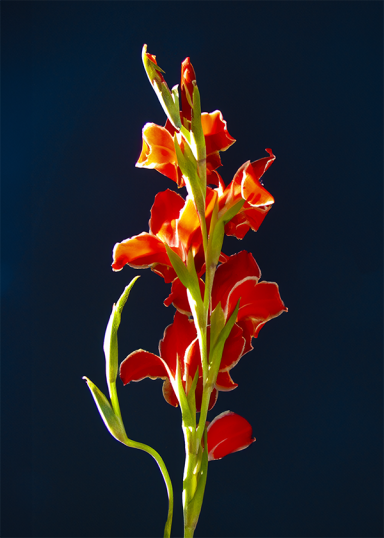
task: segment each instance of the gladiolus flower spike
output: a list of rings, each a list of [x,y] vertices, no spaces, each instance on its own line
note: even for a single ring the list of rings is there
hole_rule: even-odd
[[[253,255],[245,250],[228,257],[222,250],[225,235],[243,238],[250,229],[257,232],[274,202],[274,198],[263,185],[264,175],[275,160],[272,149],[265,149],[268,155],[242,165],[227,185],[217,170],[222,166],[220,153],[230,148],[235,142],[220,111],[201,112],[201,101],[194,69],[188,56],[181,64],[180,99],[178,86],[169,89],[155,55],[149,53],[145,44],[141,53],[145,71],[166,115],[165,125],[145,124],[142,133],[142,148],[136,166],[156,170],[174,182],[179,189],[186,187],[186,194],[180,194],[169,188],[156,194],[150,213],[149,228],[115,244],[113,251],[112,270],[119,271],[127,265],[135,269],[150,268],[170,285],[169,294],[163,303],[176,309],[172,323],[166,327],[157,353],[140,349],[129,353],[119,366],[117,335],[123,308],[136,278],[134,278],[112,310],[104,341],[106,372],[109,399],[86,377],[87,383],[103,421],[111,434],[125,445],[146,451],[156,459],[165,481],[170,505],[163,536],[170,537],[173,511],[173,491],[168,472],[160,455],[149,446],[130,440],[126,434],[117,394],[116,379],[118,372],[124,386],[147,378],[163,380],[162,390],[165,401],[173,407],[180,407],[186,454],[183,484],[184,537],[192,537],[197,524],[203,501],[209,461],[217,460],[246,448],[255,442],[251,425],[246,419],[231,411],[227,411],[208,421],[208,413],[216,404],[219,393],[233,390],[239,386],[230,375],[242,357],[253,350],[253,341],[267,322],[287,311],[276,283],[261,280],[261,271]]]

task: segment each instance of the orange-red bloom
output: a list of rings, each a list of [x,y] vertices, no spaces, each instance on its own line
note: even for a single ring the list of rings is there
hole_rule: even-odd
[[[142,150],[136,165],[137,167],[144,168],[155,169],[177,183],[179,188],[185,185],[180,168],[178,167],[173,138],[175,132],[177,132],[168,119],[164,128],[153,123],[147,123],[144,127],[142,133],[143,143]],[[227,128],[227,124],[219,110],[209,113],[203,113],[201,116],[203,132],[205,137],[206,145],[206,161],[208,182],[211,173],[221,165],[221,161],[219,152],[228,149],[235,141],[228,132]],[[179,144],[184,145],[183,138],[179,137]]]
[[[172,281],[177,277],[168,256],[164,245],[167,245],[178,254],[181,259],[186,262],[189,250],[192,249],[195,260],[195,265],[198,273],[202,274],[204,262],[204,253],[202,245],[202,238],[199,218],[194,203],[189,197],[185,200],[175,192],[168,189],[157,194],[151,210],[151,218],[149,222],[149,233],[145,232],[116,244],[113,251],[113,260],[112,267],[114,271],[119,271],[127,264],[135,268],[144,268],[151,267],[153,271],[161,275],[167,283]],[[206,204],[206,213],[207,227],[209,225],[215,203],[217,199],[217,193],[211,189],[207,189]],[[220,260],[227,259],[223,255]]]
[[[271,149],[267,148],[268,156],[253,162],[248,161],[242,165],[236,173],[231,183],[225,188],[223,181],[217,172],[216,173],[219,197],[219,205],[220,215],[226,212],[235,204],[243,199],[244,204],[240,212],[236,215],[225,225],[225,234],[235,236],[239,239],[242,239],[250,228],[255,231],[257,231],[274,202],[274,198],[264,187],[261,181],[262,176],[271,165],[276,158],[273,154]]]
[[[176,310],[173,323],[166,328],[163,339],[159,342],[159,356],[141,349],[131,353],[120,365],[120,376],[125,386],[132,381],[139,381],[147,377],[153,379],[160,378],[164,380],[163,389],[163,395],[167,402],[174,406],[178,406],[176,374],[176,367],[178,359],[184,390],[188,393],[197,370],[199,374],[196,389],[196,408],[199,413],[201,404],[203,384],[200,349],[196,329],[193,321]],[[245,340],[242,335],[243,331],[236,323],[224,345],[221,367],[224,371],[233,367],[241,358],[245,344]],[[231,390],[237,386],[236,384],[229,385],[228,382],[222,383],[218,381],[211,394],[209,410],[215,405],[218,395],[218,391],[226,391]],[[210,329],[208,326],[208,344],[209,342]]]
[[[257,439],[252,436],[252,427],[246,419],[230,411],[227,411],[217,416],[213,421],[209,423],[207,430],[208,460],[218,460],[229,454],[245,449]]]
[[[197,370],[199,371],[199,376],[195,394],[197,411],[200,412],[203,385],[202,380],[202,370],[199,355],[195,352],[196,342],[198,347],[196,328],[193,321],[186,316],[176,312],[173,323],[166,328],[163,337],[159,344],[159,356],[141,349],[131,353],[120,365],[120,376],[124,385],[134,381],[139,381],[145,378],[155,379],[160,378],[164,380],[163,387],[163,394],[166,401],[173,406],[178,407],[176,369],[178,360],[184,390],[188,393]],[[217,399],[217,389],[214,389],[211,395],[209,409],[213,407]]]
[[[226,391],[232,390],[238,386],[232,379],[229,372],[239,361],[241,357],[253,348],[251,339],[257,337],[262,327],[270,320],[278,316],[287,309],[281,299],[277,284],[270,282],[259,282],[261,272],[252,254],[247,251],[243,251],[230,257],[217,268],[212,291],[212,311],[220,301],[226,321],[230,318],[240,298],[240,303],[236,321],[228,340],[228,345],[237,350],[231,356],[223,357],[220,366],[216,386],[219,390]],[[164,303],[168,307],[171,303],[181,312],[189,314],[190,310],[185,287],[176,279],[172,285],[171,293]],[[203,295],[204,287],[204,282],[200,279],[200,285]]]

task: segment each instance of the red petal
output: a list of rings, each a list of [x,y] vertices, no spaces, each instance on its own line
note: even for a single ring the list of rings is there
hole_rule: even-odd
[[[226,236],[235,236],[239,239],[243,239],[250,228],[254,231],[258,230],[266,215],[272,207],[271,205],[267,206],[255,207],[250,206],[246,201],[243,207],[237,215],[226,224],[225,229]]]
[[[256,337],[261,327],[257,328],[260,324],[264,324],[269,320],[278,316],[287,309],[281,299],[277,283],[267,282],[258,282],[251,277],[235,286],[229,295],[227,304],[228,312],[228,316],[232,312],[236,305],[239,298],[241,298],[240,302],[240,306],[237,318],[239,320],[246,318],[252,318],[255,325],[254,337]]]
[[[200,377],[197,384],[196,389],[195,395],[196,403],[196,411],[200,413],[202,400],[203,386],[202,377]],[[218,396],[218,390],[215,388],[213,388],[210,397],[208,410],[210,410],[215,406]]]
[[[138,167],[148,168],[157,170],[171,179],[177,182],[177,161],[176,154],[172,137],[166,128],[157,125],[153,123],[147,123],[143,128],[142,134],[143,140],[143,144],[142,151],[136,165]]]
[[[222,307],[225,308],[228,296],[235,285],[240,281],[249,276],[260,278],[261,274],[260,270],[252,254],[242,250],[240,253],[230,256],[226,262],[221,264],[217,269],[215,276],[212,293],[212,308],[214,309],[217,305],[219,301],[221,301]]]
[[[223,353],[220,365],[220,371],[228,370],[234,367],[239,361],[243,354],[245,343],[245,339],[243,336],[243,330],[239,325],[235,324],[232,329],[224,345]]]
[[[163,378],[164,379],[170,376],[170,372],[165,362],[158,356],[144,350],[140,349],[127,356],[120,366],[120,377],[125,385],[133,381],[140,381],[143,379],[148,377],[152,379]]]
[[[194,203],[192,199],[188,197],[184,207],[177,222],[177,233],[179,241],[183,246],[186,254],[192,247],[195,254],[199,250],[202,244],[202,238],[199,217]],[[217,194],[213,189],[207,188],[206,193],[206,209],[205,213],[207,226],[209,230],[210,221],[215,203],[217,198]]]
[[[271,150],[267,149],[270,156],[258,160],[251,163],[250,161],[247,162],[239,168],[234,177],[233,182],[239,185],[241,184],[241,196],[253,207],[270,205],[274,203],[274,199],[270,193],[263,187],[260,179],[265,172],[271,165],[275,158]]]
[[[173,376],[175,376],[176,370],[177,358],[181,363],[182,370],[181,375],[184,376],[184,367],[185,353],[188,347],[196,338],[196,331],[193,320],[189,320],[188,317],[176,311],[173,323],[166,328],[165,330],[163,339],[160,341],[159,346],[160,355],[168,365]]]
[[[252,435],[252,427],[248,421],[242,417],[230,411],[227,411],[217,416],[209,425],[207,429],[208,455],[208,460],[218,460],[229,454],[245,449],[256,440]]]
[[[177,232],[178,238],[180,242],[183,246],[186,253],[188,252],[191,246],[193,240],[198,243],[198,236],[201,237],[200,223],[194,202],[191,198],[187,198],[187,200],[180,214],[180,216],[177,222]]]
[[[205,137],[206,145],[206,152],[207,156],[219,151],[224,151],[230,147],[236,140],[230,136],[227,129],[227,124],[220,111],[217,110],[211,113],[203,113],[201,116],[202,126]]]
[[[161,264],[154,264],[151,268],[152,271],[157,274],[163,277],[165,282],[166,283],[170,283],[177,278],[176,272],[174,271],[173,267]]]
[[[127,239],[122,242],[115,245],[113,252],[113,260],[112,267],[114,271],[119,271],[127,264],[135,268],[143,268],[148,267],[154,263],[158,263],[171,266],[165,247],[161,240],[155,236],[145,232]]]
[[[188,299],[187,292],[185,287],[178,278],[173,281],[170,295],[164,300],[164,305],[168,307],[171,303],[180,313],[187,315],[191,315],[191,311]],[[205,283],[199,278],[199,282],[201,293],[202,298],[204,297]]]
[[[207,184],[215,185],[219,188],[215,190],[218,192],[219,197],[219,199],[222,194],[225,188],[225,186],[224,182],[219,174],[216,170],[212,170],[212,171],[207,168]],[[219,208],[220,206],[220,198],[219,200]]]
[[[224,371],[218,373],[217,379],[215,384],[216,388],[220,391],[229,391],[233,390],[238,387],[238,384],[234,383],[229,373],[229,371]]]
[[[207,174],[207,178],[209,174],[209,172],[215,171],[218,167],[222,166],[221,159],[218,151],[210,155],[208,155],[206,160]]]
[[[171,246],[176,246],[174,245],[176,226],[176,221],[179,217],[180,212],[184,206],[185,202],[183,198],[175,192],[169,189],[159,193],[155,196],[155,200],[151,210],[151,218],[149,222],[149,226],[152,233],[156,235],[164,242]]]
[[[175,407],[178,407],[179,403],[171,383],[169,379],[167,378],[166,378],[163,384],[162,390],[165,400],[171,405]]]

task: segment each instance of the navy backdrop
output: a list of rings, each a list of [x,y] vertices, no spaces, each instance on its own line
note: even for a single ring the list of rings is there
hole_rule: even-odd
[[[170,86],[179,83],[181,61],[189,55],[196,71],[204,111],[221,110],[237,143],[222,155],[224,180],[228,183],[241,163],[263,157],[267,146],[278,156],[263,181],[277,201],[257,233],[250,232],[242,242],[227,237],[223,248],[228,255],[245,248],[253,253],[266,280],[276,281],[289,312],[264,326],[253,350],[231,372],[239,387],[231,393],[222,393],[210,417],[230,408],[250,420],[258,441],[244,451],[209,464],[206,498],[195,536],[379,537],[382,532],[382,2],[9,2],[2,1],[2,280],[3,486],[2,537],[76,537],[161,536],[167,508],[165,488],[155,462],[148,455],[116,443],[103,426],[82,376],[87,375],[105,391],[102,343],[112,304],[135,274],[141,274],[124,311],[119,341],[121,357],[141,347],[155,353],[165,327],[172,321],[174,309],[162,306],[170,286],[149,270],[110,270],[113,244],[148,229],[149,211],[157,192],[176,185],[155,171],[134,168],[141,149],[141,128],[148,120],[163,125],[165,117],[141,64],[142,43],[157,57]],[[179,410],[169,406],[162,397],[160,381],[145,381],[118,390],[129,437],[152,445],[164,457],[175,487],[174,536],[182,534],[181,490],[184,451]]]

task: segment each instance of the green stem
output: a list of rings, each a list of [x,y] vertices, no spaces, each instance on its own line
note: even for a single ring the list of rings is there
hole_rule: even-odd
[[[185,527],[184,530],[184,538],[193,538],[194,534],[195,528],[189,527]]]
[[[116,415],[122,420],[122,418],[118,397],[117,395],[116,382],[110,382],[109,385],[109,390],[111,401],[112,407]]]
[[[162,474],[166,487],[168,495],[169,502],[168,511],[168,515],[164,530],[164,538],[170,538],[171,534],[172,521],[173,515],[173,489],[171,481],[167,469],[163,460],[157,451],[145,444],[137,442],[130,440],[128,440],[127,446],[141,450],[151,455],[155,460]]]

